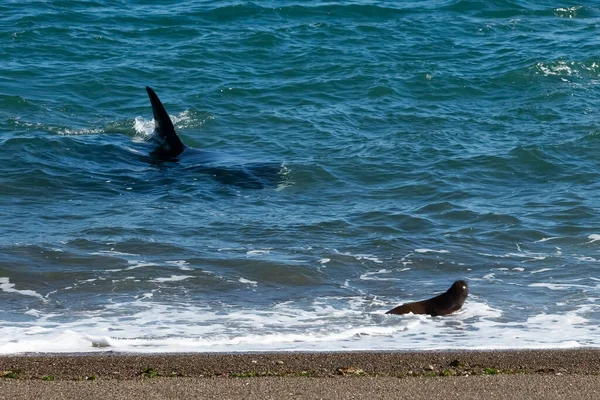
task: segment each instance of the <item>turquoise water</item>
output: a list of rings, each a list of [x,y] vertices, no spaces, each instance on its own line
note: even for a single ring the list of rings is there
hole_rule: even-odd
[[[117,1],[2,2],[0,11],[0,353],[31,351],[207,351],[575,347],[600,345],[598,330],[600,319],[600,124],[600,7],[548,1],[254,1],[163,1],[154,3]],[[151,162],[152,111],[144,87],[149,85],[159,94],[185,144],[219,154],[219,169],[236,170],[239,160],[252,165],[266,162],[282,167],[276,180],[260,188],[227,182],[202,167],[181,162]],[[456,279],[468,279],[471,293],[461,312],[448,317],[388,316],[383,313],[402,302],[419,300],[446,290]]]

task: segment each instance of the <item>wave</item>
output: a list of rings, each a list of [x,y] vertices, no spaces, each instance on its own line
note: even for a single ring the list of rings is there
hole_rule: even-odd
[[[384,315],[380,312],[362,312],[358,309],[370,302],[360,298],[350,299],[342,309],[331,299],[315,299],[313,312],[298,307],[292,303],[278,304],[269,309],[230,310],[217,313],[205,306],[159,304],[144,296],[139,302],[131,304],[114,303],[104,312],[88,312],[81,315],[81,319],[68,323],[54,324],[55,315],[43,313],[33,309],[28,312],[30,321],[10,324],[0,323],[0,354],[31,352],[89,352],[110,350],[120,352],[212,352],[265,351],[328,351],[371,350],[512,349],[600,347],[595,328],[586,316],[594,307],[585,306],[563,314],[538,314],[519,322],[503,322],[503,312],[492,308],[476,299],[467,300],[463,311],[451,317],[437,318],[410,315],[402,317]],[[111,311],[124,308],[131,310],[127,317],[111,317]],[[160,326],[161,336],[156,336],[155,326]]]

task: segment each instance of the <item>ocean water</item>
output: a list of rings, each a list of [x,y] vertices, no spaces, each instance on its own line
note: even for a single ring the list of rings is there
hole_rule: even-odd
[[[600,347],[600,4],[543,0],[315,1],[5,1],[0,9],[0,353],[37,352],[189,352],[474,349]],[[185,144],[218,154],[217,170],[176,162],[151,161],[153,121],[146,85],[158,92]],[[443,293],[457,278],[469,281],[470,294],[461,312],[444,317],[384,315],[393,306]],[[276,177],[260,187],[223,179],[246,165],[278,165]]]

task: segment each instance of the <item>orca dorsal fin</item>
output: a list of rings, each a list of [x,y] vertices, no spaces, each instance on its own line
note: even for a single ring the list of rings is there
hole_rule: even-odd
[[[160,143],[159,147],[152,151],[151,155],[161,159],[169,160],[176,157],[184,151],[185,147],[175,131],[173,124],[168,114],[160,100],[156,94],[148,85],[146,88],[152,107],[155,124],[155,134]]]

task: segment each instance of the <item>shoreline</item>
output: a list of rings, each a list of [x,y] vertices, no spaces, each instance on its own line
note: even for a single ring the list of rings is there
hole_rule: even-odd
[[[104,352],[98,353],[27,353],[11,355],[0,355],[0,377],[22,380],[75,380],[130,380],[161,377],[198,378],[227,377],[233,378],[254,377],[324,377],[347,376],[390,377],[414,377],[541,374],[546,375],[600,375],[600,348],[576,349],[522,350],[459,350],[437,351],[380,351],[253,353],[181,353],[149,354]]]
[[[371,399],[394,400],[401,398],[416,400],[457,400],[491,398],[514,399],[597,399],[600,392],[600,349],[570,349],[566,350],[428,351],[410,352],[283,353],[137,354],[110,353],[38,354],[1,355],[0,363],[0,398],[61,400],[68,399],[82,400],[110,398],[156,400],[182,398],[225,399]]]

